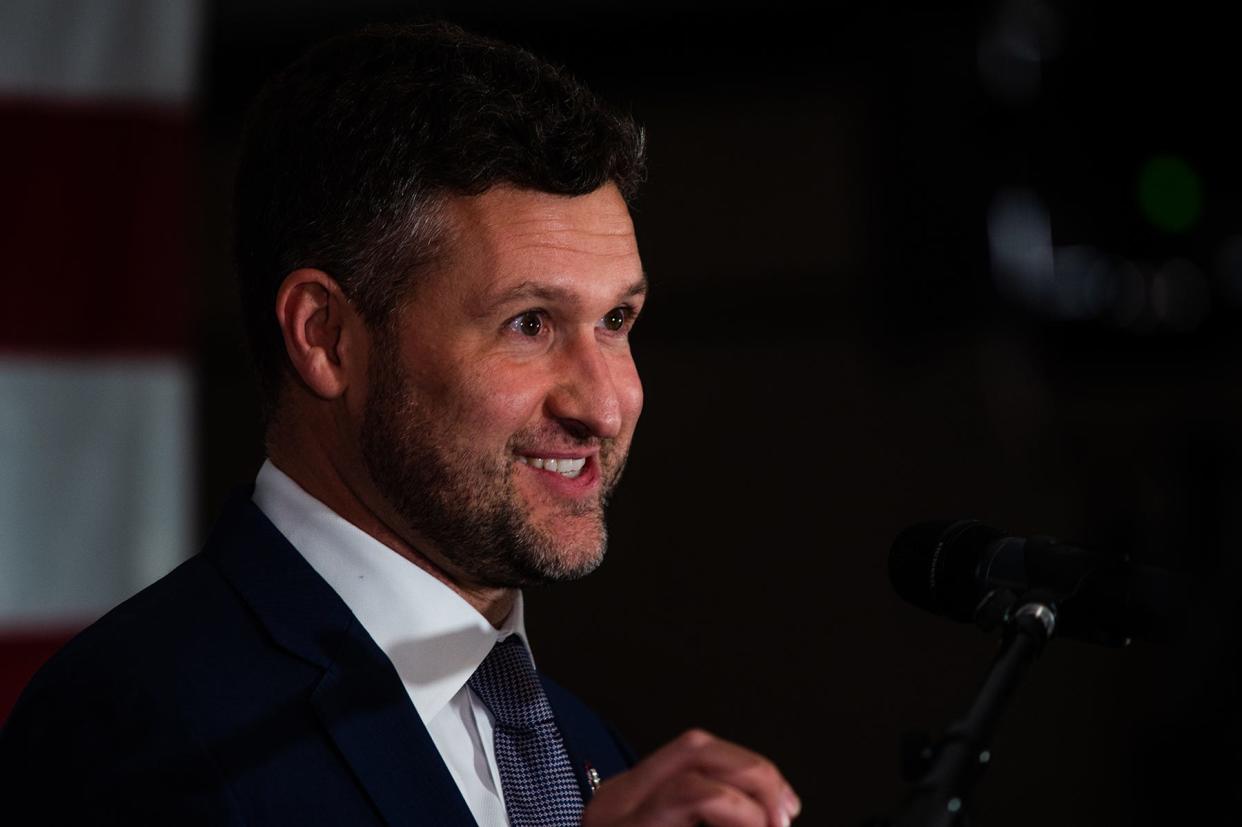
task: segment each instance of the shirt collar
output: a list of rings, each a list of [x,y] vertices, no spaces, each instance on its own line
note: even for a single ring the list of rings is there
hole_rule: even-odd
[[[463,687],[495,643],[517,633],[530,648],[524,625],[523,597],[520,591],[509,615],[499,630],[454,590],[315,499],[269,460],[264,463],[256,479],[253,501],[325,581],[333,588],[393,664],[423,722],[433,719]]]

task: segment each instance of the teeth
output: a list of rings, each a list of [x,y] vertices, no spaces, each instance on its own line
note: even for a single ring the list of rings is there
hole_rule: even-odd
[[[572,479],[577,477],[581,472],[585,464],[585,458],[577,458],[573,459],[563,459],[558,462],[558,472],[564,476]]]
[[[518,455],[517,460],[538,469],[554,472],[571,479],[579,476],[585,464],[586,458],[543,458],[529,457]]]

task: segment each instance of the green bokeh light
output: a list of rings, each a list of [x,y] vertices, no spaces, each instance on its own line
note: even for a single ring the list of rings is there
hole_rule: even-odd
[[[1152,224],[1161,229],[1171,233],[1183,232],[1195,224],[1202,211],[1202,185],[1199,176],[1183,158],[1169,155],[1150,158],[1143,166],[1139,175],[1138,196],[1143,213]]]

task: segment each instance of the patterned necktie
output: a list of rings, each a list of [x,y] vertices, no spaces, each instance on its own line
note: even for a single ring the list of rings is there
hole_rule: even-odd
[[[492,713],[494,720],[494,745],[506,809],[511,827],[577,827],[581,821],[584,804],[564,743],[526,647],[517,635],[510,635],[506,640],[497,643],[467,683]]]

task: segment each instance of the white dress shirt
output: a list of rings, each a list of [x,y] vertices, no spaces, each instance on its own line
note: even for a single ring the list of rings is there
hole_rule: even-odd
[[[455,591],[328,508],[267,460],[257,476],[253,501],[325,581],[335,590],[396,669],[415,708],[480,827],[508,827],[494,749],[492,715],[466,683],[497,641],[516,633],[526,641],[521,593],[501,629],[497,629]]]

